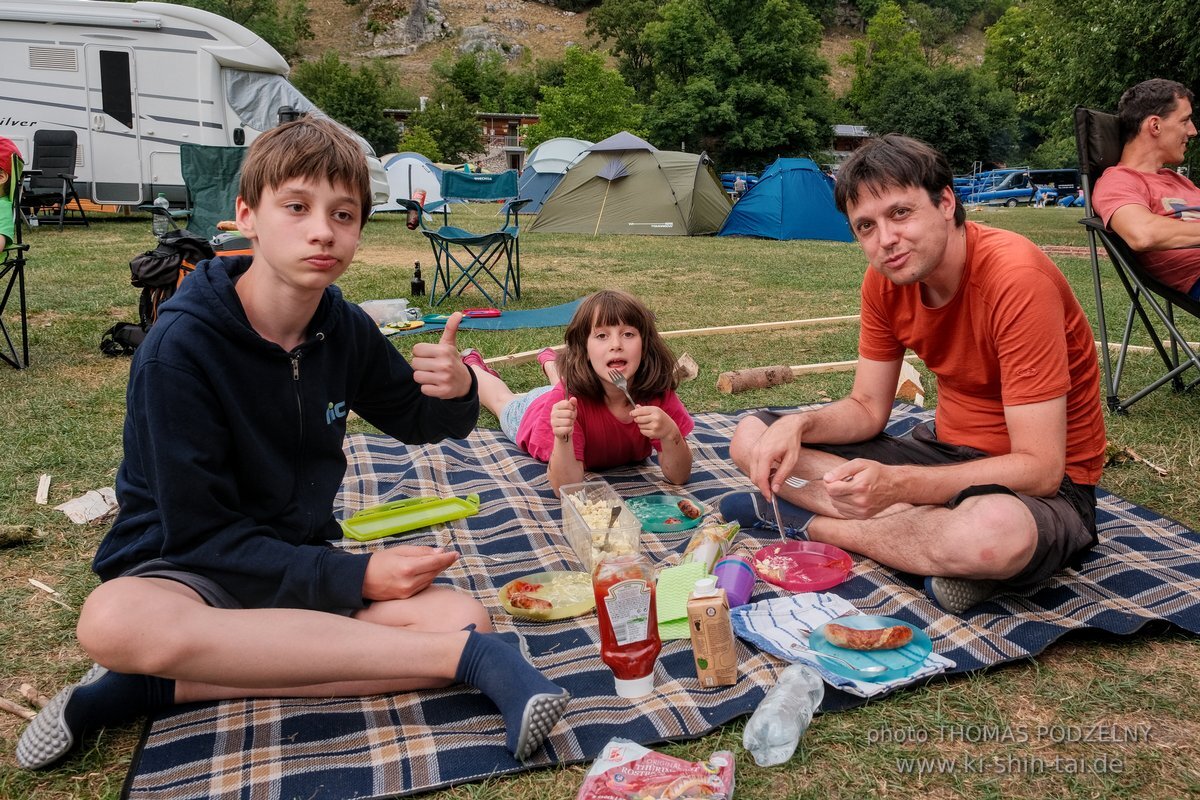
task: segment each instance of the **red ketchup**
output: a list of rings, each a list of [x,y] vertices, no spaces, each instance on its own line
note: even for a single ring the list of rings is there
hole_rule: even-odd
[[[600,649],[601,658],[614,674],[616,693],[622,697],[642,697],[654,689],[654,666],[662,646],[657,629],[654,576],[649,563],[641,555],[631,554],[602,560],[593,572],[593,590],[595,595],[601,642]]]

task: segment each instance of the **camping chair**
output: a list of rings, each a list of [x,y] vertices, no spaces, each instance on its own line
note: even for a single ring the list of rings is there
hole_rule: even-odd
[[[1084,196],[1085,218],[1080,222],[1087,227],[1100,338],[1105,393],[1109,410],[1123,414],[1136,402],[1170,381],[1176,392],[1190,389],[1200,383],[1200,377],[1185,385],[1182,375],[1194,366],[1200,372],[1200,358],[1176,326],[1174,309],[1178,307],[1200,319],[1200,304],[1184,294],[1161,283],[1142,266],[1136,253],[1115,233],[1107,229],[1092,209],[1092,187],[1105,168],[1119,162],[1122,146],[1117,118],[1109,114],[1077,106],[1075,113],[1075,130]],[[1135,318],[1141,321],[1166,370],[1164,374],[1124,399],[1120,398],[1120,384]],[[1114,370],[1109,348],[1098,255],[1097,240],[1102,244],[1130,301],[1130,305],[1118,351],[1117,362]],[[1159,330],[1155,325],[1160,325],[1169,341],[1169,351]]]
[[[194,234],[210,239],[218,234],[217,223],[232,219],[235,214],[241,167],[246,153],[246,147],[209,146],[190,144],[180,144],[181,171],[189,195],[190,217],[187,227]]]
[[[497,230],[485,233],[473,233],[446,223],[433,230],[426,225],[423,212],[419,214],[422,231],[431,243],[435,261],[435,271],[430,293],[430,304],[439,305],[453,293],[460,295],[471,285],[475,286],[493,306],[506,304],[509,297],[520,299],[519,211],[530,199],[516,199],[518,184],[517,170],[508,170],[502,173],[463,173],[455,171],[445,171],[440,182],[444,200],[510,200],[505,206],[504,224]],[[407,210],[423,211],[414,200],[398,199],[398,203]],[[499,303],[495,300],[485,287],[493,285],[499,292]],[[502,282],[498,274],[502,261],[505,270]],[[439,282],[443,292],[438,294]]]
[[[14,235],[12,242],[0,252],[0,289],[0,337],[3,341],[0,347],[0,358],[15,368],[21,369],[29,365],[28,325],[25,288],[25,255],[30,245],[22,243],[21,212],[22,161],[14,156],[12,160],[9,184],[9,197],[12,202],[13,225]],[[14,287],[18,304],[18,317],[20,344],[20,353],[5,321],[5,314],[9,302],[13,297]]]
[[[35,132],[33,139],[33,154],[30,168],[24,172],[28,183],[22,194],[21,203],[31,217],[39,218],[38,211],[49,208],[52,213],[56,211],[60,232],[65,224],[89,224],[74,185],[77,144],[77,133],[73,130],[55,130],[43,129]],[[70,201],[74,201],[78,217],[66,217]]]

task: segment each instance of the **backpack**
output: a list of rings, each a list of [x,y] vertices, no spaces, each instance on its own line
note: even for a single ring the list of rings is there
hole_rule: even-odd
[[[207,240],[185,229],[168,231],[160,237],[158,246],[137,256],[130,263],[131,285],[142,289],[139,305],[139,320],[142,330],[147,332],[157,319],[159,306],[173,295],[184,278],[191,273],[199,262],[214,257],[214,251]]]

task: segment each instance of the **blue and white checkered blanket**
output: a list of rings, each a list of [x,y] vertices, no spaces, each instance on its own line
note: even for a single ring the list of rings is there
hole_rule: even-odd
[[[406,543],[452,545],[463,554],[444,579],[489,606],[498,629],[518,627],[527,639],[536,665],[573,694],[571,704],[545,745],[524,765],[505,750],[503,724],[493,705],[473,689],[462,687],[389,696],[326,700],[261,700],[214,703],[179,708],[152,721],[131,765],[124,796],[138,800],[219,797],[294,798],[379,798],[413,793],[547,765],[591,761],[614,735],[646,744],[695,738],[752,711],[785,663],[739,641],[740,681],[732,687],[700,688],[687,640],[666,643],[656,669],[656,693],[633,702],[615,697],[611,674],[599,659],[595,615],[549,623],[517,622],[503,611],[495,592],[511,579],[539,571],[581,568],[561,534],[560,505],[545,478],[545,467],[519,452],[496,431],[476,430],[468,440],[412,448],[381,436],[351,436],[347,444],[349,468],[335,512],[343,518],[364,507],[407,496],[480,494],[480,514],[404,538]],[[971,671],[1037,654],[1070,630],[1093,629],[1128,635],[1152,620],[1166,620],[1200,634],[1200,536],[1180,525],[1109,494],[1101,493],[1099,513],[1100,542],[1078,570],[1069,570],[1030,593],[986,603],[962,617],[943,614],[924,597],[917,577],[901,575],[858,556],[848,581],[829,590],[863,613],[895,617],[926,630],[936,651],[956,664],[950,673]],[[686,490],[711,506],[725,492],[752,488],[728,460],[728,442],[740,414],[696,414],[694,474]],[[623,498],[669,492],[655,468],[633,467],[603,473]],[[678,564],[688,534],[644,534],[643,548],[658,564]],[[897,406],[890,430],[901,432],[930,413],[910,406]],[[821,710],[832,711],[863,703],[861,698],[830,689]],[[760,580],[754,601],[785,595]],[[477,556],[481,554],[505,557],[502,567]],[[389,547],[386,539],[352,549]],[[752,530],[738,534],[755,547]]]

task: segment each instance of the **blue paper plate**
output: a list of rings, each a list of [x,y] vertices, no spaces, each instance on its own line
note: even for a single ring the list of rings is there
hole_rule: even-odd
[[[902,625],[913,630],[913,637],[909,644],[897,649],[864,651],[841,648],[830,643],[825,635],[826,624],[813,631],[809,638],[809,649],[819,653],[825,653],[845,660],[857,666],[868,667],[881,664],[888,669],[878,674],[864,674],[838,662],[828,659],[817,659],[824,668],[833,673],[855,680],[878,682],[907,677],[918,670],[932,650],[931,640],[923,630],[900,620],[886,616],[870,615],[855,615],[836,619],[831,622],[853,629],[866,630]]]
[[[690,497],[663,494],[657,495],[637,497],[626,500],[626,504],[636,517],[641,521],[643,529],[648,532],[661,533],[688,530],[699,526],[708,510],[702,502]],[[685,499],[689,500],[700,509],[700,515],[694,519],[686,517],[679,507],[679,502]]]

